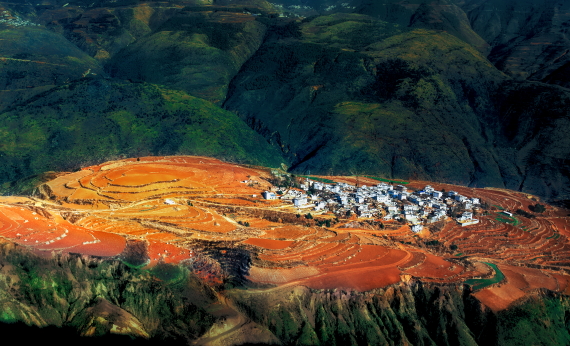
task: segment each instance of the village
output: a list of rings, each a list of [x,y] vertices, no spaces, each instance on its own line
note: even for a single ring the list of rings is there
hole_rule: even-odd
[[[480,210],[481,201],[477,198],[464,196],[454,191],[437,191],[429,185],[425,186],[422,190],[410,191],[403,185],[394,185],[382,182],[374,186],[361,185],[357,186],[346,183],[328,183],[312,180],[307,178],[295,188],[276,187],[269,191],[263,192],[262,197],[268,200],[278,199],[290,202],[289,206],[298,213],[310,213],[317,215],[332,213],[338,217],[346,218],[354,215],[359,218],[368,219],[380,219],[384,221],[393,220],[409,224],[413,232],[418,233],[427,225],[453,217],[460,225],[465,226],[477,224],[479,220],[473,217],[475,212]]]

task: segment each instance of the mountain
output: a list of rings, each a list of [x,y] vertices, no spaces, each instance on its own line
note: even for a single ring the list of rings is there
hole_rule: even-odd
[[[272,35],[246,64],[232,83],[224,108],[237,113],[253,128],[282,150],[291,163],[293,171],[304,173],[375,174],[388,177],[419,178],[428,180],[451,181],[472,186],[504,186],[550,196],[567,196],[566,163],[553,165],[556,174],[542,174],[542,165],[530,158],[532,154],[523,146],[533,140],[540,155],[560,158],[568,153],[566,141],[554,142],[553,152],[540,150],[547,143],[539,139],[551,137],[545,127],[515,127],[504,119],[505,98],[518,99],[518,89],[510,87],[513,82],[498,70],[473,47],[451,35],[440,31],[412,30],[357,14],[336,14],[314,18],[290,27],[286,35]],[[554,127],[555,137],[563,138],[568,125],[565,108],[549,104],[560,112],[560,126]],[[554,98],[567,98],[568,92],[563,89],[546,87]],[[506,131],[525,139],[514,147],[504,136]],[[511,119],[529,111],[511,106]],[[526,94],[527,102],[539,102],[540,95]],[[544,115],[544,110],[537,109],[533,114],[533,122]]]
[[[217,156],[228,160],[277,167],[283,162],[277,150],[270,147],[261,136],[246,126],[238,117],[206,101],[191,96],[181,91],[173,91],[150,84],[123,82],[94,78],[81,80],[51,89],[0,114],[0,146],[2,181],[6,182],[50,170],[76,169],[85,164],[123,155],[131,156],[182,153]]]
[[[0,110],[16,102],[24,100],[55,85],[59,85],[82,77],[86,75],[104,75],[103,67],[94,59],[61,36],[43,28],[29,25],[24,25],[16,27],[0,28],[0,67]]]
[[[2,248],[2,278],[0,290],[4,313],[1,317],[0,330],[22,333],[21,339],[33,342],[60,337],[62,345],[107,343],[112,345],[127,344],[157,345],[167,343],[176,345],[198,339],[197,344],[207,344],[208,338],[197,339],[205,332],[220,330],[218,341],[230,345],[232,340],[244,343],[272,345],[356,345],[363,344],[465,345],[490,344],[511,345],[532,343],[548,345],[564,344],[569,341],[568,326],[565,317],[569,310],[569,298],[539,293],[519,303],[511,309],[497,314],[481,309],[481,305],[461,286],[439,287],[427,284],[402,285],[365,293],[328,290],[313,290],[301,287],[269,290],[263,293],[253,289],[229,289],[222,300],[192,274],[174,284],[158,280],[153,274],[129,268],[119,263],[70,257],[42,259],[19,249],[7,249],[5,244]],[[229,300],[236,309],[244,309],[250,326],[234,328],[234,316],[223,310]],[[82,338],[74,335],[75,328],[96,333],[112,328],[116,334],[101,338]],[[224,325],[238,331],[228,330],[229,340],[223,338]],[[43,327],[34,329],[16,320]],[[101,327],[95,328],[84,322],[91,321]],[[40,265],[44,272],[36,270]],[[129,337],[119,338],[121,334]]]
[[[191,7],[179,11],[150,34],[138,40],[124,49],[113,58],[108,67],[112,75],[118,78],[144,81],[161,84],[219,104],[224,100],[229,83],[247,59],[259,48],[267,28],[250,13],[243,13],[243,8],[227,8]]]
[[[5,108],[47,95],[45,91],[84,76],[109,76],[135,85],[139,82],[158,84],[160,89],[178,90],[211,102],[234,113],[267,140],[275,157],[282,156],[295,173],[369,173],[395,178],[421,178],[479,186],[508,187],[563,200],[568,197],[566,134],[566,89],[539,85],[544,82],[565,87],[566,56],[565,45],[566,5],[548,1],[541,5],[531,2],[504,3],[491,0],[452,2],[448,0],[399,2],[358,0],[348,3],[300,3],[326,14],[299,20],[278,17],[285,7],[274,6],[264,1],[191,1],[164,3],[107,2],[33,5],[26,3],[4,3],[5,56],[5,88],[0,93],[0,105]],[[522,101],[535,107],[533,111],[507,103]],[[516,118],[525,119],[525,126],[513,126]],[[537,18],[527,23],[521,20],[523,15]],[[520,53],[523,61],[522,65],[513,60]],[[544,96],[553,101],[543,105]],[[57,169],[55,164],[40,167]],[[283,2],[282,6],[298,6]]]
[[[461,6],[469,17],[473,30],[479,34],[492,48],[489,58],[498,68],[516,79],[527,79],[537,81],[548,81],[548,76],[568,62],[567,52],[570,48],[570,42],[566,36],[570,25],[570,6],[567,2],[554,0],[538,1],[468,0],[462,1]]]

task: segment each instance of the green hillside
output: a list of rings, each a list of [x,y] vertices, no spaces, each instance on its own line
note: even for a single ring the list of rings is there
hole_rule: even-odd
[[[185,154],[212,156],[232,161],[270,166],[278,166],[282,161],[278,152],[267,144],[263,138],[245,125],[238,117],[207,102],[180,91],[172,91],[151,84],[118,82],[100,79],[80,81],[50,90],[0,115],[0,176],[3,182],[50,170],[71,170],[87,164],[124,156]]]
[[[225,107],[234,111],[272,142],[281,147],[296,171],[347,174],[357,172],[396,178],[417,178],[452,181],[465,184],[477,180],[479,184],[502,185],[499,170],[488,145],[482,137],[477,114],[490,110],[489,89],[505,79],[478,51],[451,35],[434,31],[416,30],[385,38],[378,34],[377,41],[362,47],[352,44],[355,33],[363,30],[355,24],[354,15],[343,15],[342,21],[319,17],[300,25],[301,36],[267,42],[245,66],[234,82]],[[333,33],[326,35],[321,23],[327,20],[335,24],[328,27]],[[382,22],[376,21],[374,27],[388,26]],[[361,22],[370,27],[370,20]],[[399,29],[391,26],[391,33]],[[345,31],[338,29],[343,24]]]

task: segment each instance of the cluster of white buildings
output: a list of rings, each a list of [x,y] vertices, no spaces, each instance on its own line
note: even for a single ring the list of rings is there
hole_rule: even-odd
[[[290,189],[284,196],[277,196],[274,192],[268,191],[263,193],[263,198],[290,200],[296,208],[311,209],[317,212],[326,212],[331,211],[338,215],[346,216],[355,213],[362,218],[381,218],[385,220],[396,220],[408,222],[412,227],[412,231],[419,232],[425,224],[444,220],[449,215],[452,208],[457,207],[466,211],[455,220],[463,226],[473,225],[480,221],[473,218],[472,208],[480,204],[479,198],[470,198],[453,191],[445,192],[436,190],[428,185],[423,190],[411,192],[403,185],[393,185],[386,183],[380,183],[374,186],[363,185],[359,187],[345,183],[330,184],[307,180],[300,185],[301,189]],[[309,189],[315,193],[309,194]]]
[[[39,24],[36,24],[31,22],[27,20],[22,19],[16,16],[15,18],[10,12],[6,11],[0,11],[0,24],[4,24],[16,27],[27,26],[39,26]]]

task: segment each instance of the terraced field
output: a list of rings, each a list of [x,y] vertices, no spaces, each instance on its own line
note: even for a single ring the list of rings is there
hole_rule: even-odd
[[[236,261],[232,254],[246,249],[252,261],[245,278],[254,282],[277,285],[303,285],[317,289],[343,288],[363,291],[411,280],[438,283],[464,283],[472,285],[478,299],[494,310],[501,310],[530,291],[541,288],[570,294],[570,219],[567,211],[547,205],[544,214],[531,213],[537,198],[510,191],[493,189],[475,189],[451,185],[410,181],[407,188],[418,189],[428,184],[437,189],[453,190],[470,197],[478,197],[490,208],[478,211],[479,224],[463,227],[449,218],[440,228],[414,235],[408,225],[385,221],[382,230],[362,229],[352,220],[337,220],[329,227],[317,227],[317,221],[296,217],[288,202],[262,200],[261,192],[272,189],[269,169],[232,165],[212,158],[179,156],[175,157],[143,157],[110,162],[61,175],[39,187],[34,197],[0,197],[0,238],[31,248],[39,253],[68,252],[103,257],[128,258],[130,244],[144,244],[145,266],[150,267],[160,263],[194,263],[201,254],[208,257],[199,259],[217,270]],[[364,177],[325,177],[333,181],[373,185],[377,180]],[[535,217],[516,215],[508,217],[501,211],[522,209]]]

